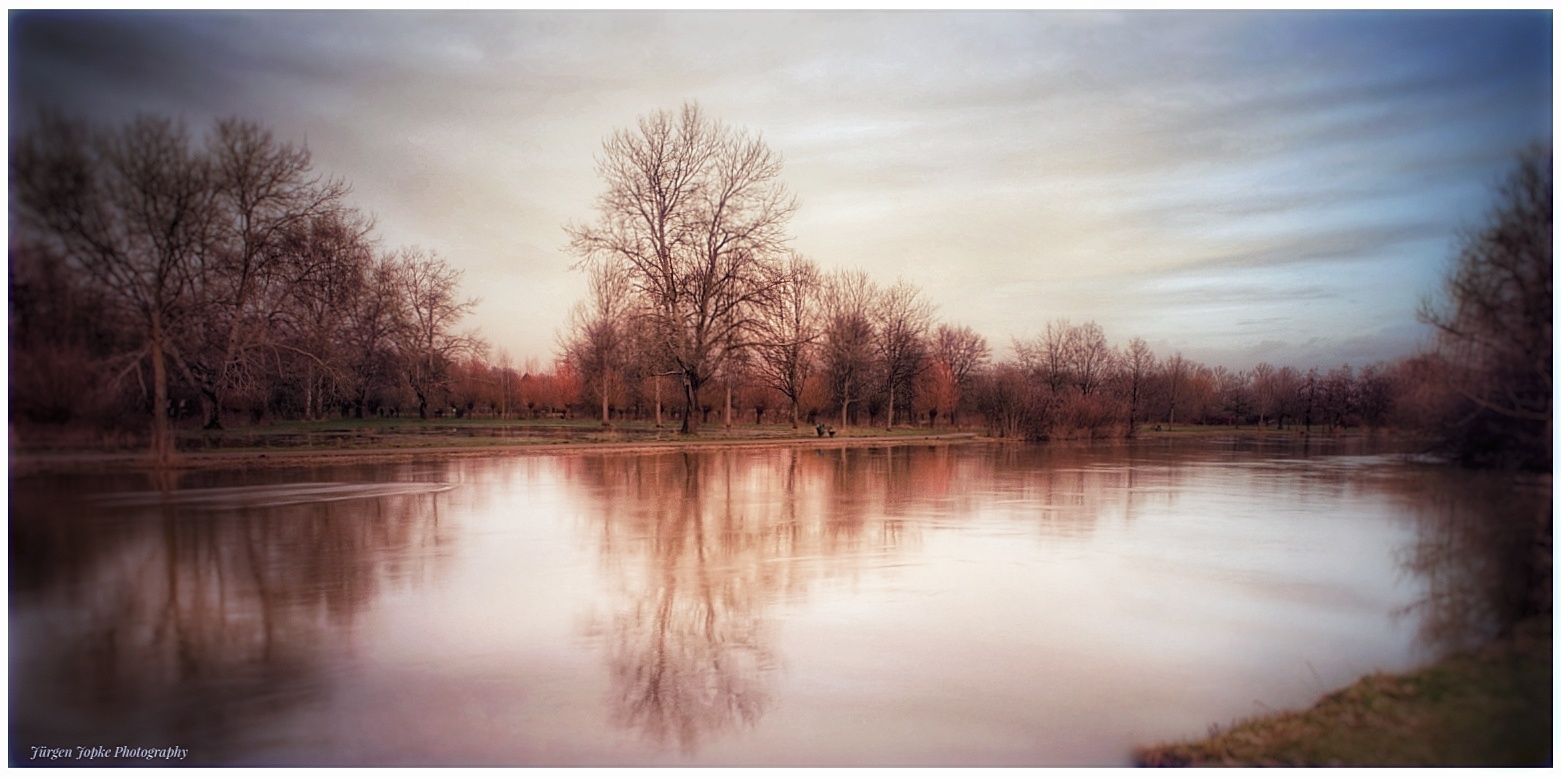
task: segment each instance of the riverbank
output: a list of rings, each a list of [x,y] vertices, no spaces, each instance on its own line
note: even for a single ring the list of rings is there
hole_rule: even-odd
[[[1309,709],[1250,719],[1197,741],[1154,745],[1136,750],[1133,758],[1139,766],[1435,766],[1514,767],[1550,765],[1553,760],[1553,675],[1552,618],[1521,623],[1513,635],[1473,651],[1456,654],[1416,671],[1400,675],[1374,674],[1326,696]]]
[[[623,422],[604,427],[599,421],[548,419],[535,420],[445,419],[342,419],[308,422],[283,422],[222,430],[181,429],[176,433],[177,469],[201,469],[393,462],[442,458],[671,450],[693,447],[798,445],[820,447],[944,443],[992,440],[979,432],[955,428],[898,427],[890,431],[875,426],[830,428],[821,436],[812,424],[793,429],[789,424],[705,424],[696,435],[681,435],[675,426],[657,426],[648,422]],[[33,427],[22,429],[10,427],[9,463],[11,476],[56,472],[141,470],[151,468],[144,441],[131,436]],[[1206,437],[1281,438],[1309,436],[1298,429],[1188,425],[1166,426],[1145,425],[1138,429],[1138,439]],[[1361,432],[1318,432],[1310,436],[1335,438]]]
[[[226,432],[192,432],[182,435],[174,468],[186,470],[402,462],[459,458],[634,452],[659,452],[696,448],[738,448],[788,446],[827,448],[922,444],[947,444],[987,440],[972,432],[852,428],[820,436],[812,429],[793,430],[788,426],[713,427],[693,436],[680,435],[673,429],[626,425],[604,428],[597,424],[504,424],[480,421],[469,423],[380,423],[294,424]],[[8,458],[11,476],[64,472],[135,471],[153,467],[143,450],[72,448],[18,450],[14,442]]]

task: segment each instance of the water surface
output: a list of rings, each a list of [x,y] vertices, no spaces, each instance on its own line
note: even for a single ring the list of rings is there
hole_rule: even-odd
[[[11,480],[10,731],[12,764],[27,764],[30,746],[185,747],[189,763],[295,765],[1126,765],[1133,745],[1203,734],[1211,724],[1301,705],[1372,670],[1403,671],[1491,627],[1481,589],[1468,583],[1483,557],[1443,552],[1453,524],[1515,493],[1360,442],[1232,439],[1063,446],[971,445],[840,449],[760,448],[646,454],[546,455],[426,463],[194,473],[156,487],[137,476],[24,478]]]

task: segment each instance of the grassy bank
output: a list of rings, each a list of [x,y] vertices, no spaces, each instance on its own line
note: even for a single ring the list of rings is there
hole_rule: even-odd
[[[1250,719],[1198,741],[1156,745],[1135,751],[1135,761],[1141,766],[1548,766],[1553,759],[1552,638],[1550,618],[1523,624],[1514,635],[1475,651],[1460,653],[1405,675],[1374,674],[1326,696],[1310,709]]]
[[[981,439],[973,433],[949,429],[852,427],[821,437],[812,426],[735,424],[729,429],[718,423],[702,427],[696,435],[683,435],[673,426],[656,427],[653,423],[625,423],[604,427],[598,422],[549,420],[443,419],[428,420],[356,419],[312,422],[289,422],[224,430],[179,430],[176,440],[176,469],[194,469],[382,462],[451,457],[660,450],[693,447],[796,445],[827,447],[965,442]],[[11,476],[58,472],[145,469],[151,466],[144,442],[125,439],[95,440],[71,435],[19,434],[13,425],[9,461]]]
[[[175,430],[175,447],[179,452],[374,449],[404,449],[597,443],[816,439],[820,436],[810,424],[794,429],[788,424],[705,424],[692,436],[680,434],[675,423],[658,426],[651,422],[616,422],[609,426],[591,420],[411,419],[375,418],[280,422],[215,430],[188,428]],[[143,435],[11,425],[11,452],[21,454],[76,453],[140,453],[148,447]],[[897,427],[890,432],[878,426],[837,429],[834,438],[914,437],[958,432],[945,426],[936,428]]]

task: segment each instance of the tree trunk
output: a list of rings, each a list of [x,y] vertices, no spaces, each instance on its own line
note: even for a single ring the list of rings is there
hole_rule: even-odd
[[[660,375],[654,377],[655,391],[655,422],[656,428],[660,429],[663,425],[662,402],[662,379]]]
[[[608,382],[604,373],[601,385],[601,424],[604,428],[610,426],[608,392]]]
[[[685,399],[685,409],[680,429],[681,433],[691,435],[697,433],[698,423],[694,416],[699,410],[699,382],[686,371],[683,376]]]
[[[727,381],[725,389],[724,429],[730,430],[732,426],[732,386],[730,381]]]
[[[151,351],[154,391],[151,454],[155,466],[164,467],[171,465],[174,457],[172,433],[168,417],[168,391],[167,368],[164,350],[164,336],[161,312],[156,310],[152,317],[152,346]]]
[[[886,431],[892,431],[894,415],[895,387],[893,381],[890,382],[887,410],[887,418]]]
[[[204,420],[202,428],[206,430],[219,430],[223,429],[220,417],[220,398],[214,388],[203,388],[198,391],[198,396]]]
[[[848,425],[848,409],[850,401],[849,390],[849,379],[843,381],[841,419],[841,429],[844,430]]]

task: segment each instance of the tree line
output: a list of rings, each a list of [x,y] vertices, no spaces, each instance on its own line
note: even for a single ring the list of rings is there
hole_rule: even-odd
[[[1131,435],[1146,425],[1199,424],[1315,429],[1398,427],[1433,432],[1459,461],[1550,468],[1550,150],[1538,147],[1523,156],[1482,225],[1466,232],[1445,289],[1426,301],[1420,317],[1438,333],[1434,347],[1394,362],[1303,370],[1264,363],[1240,372],[1154,352],[1141,337],[1114,346],[1097,323],[1053,320],[1040,333],[1012,341],[1013,358],[997,361],[987,340],[967,326],[938,320],[928,294],[903,279],[884,286],[861,270],[827,270],[791,248],[786,228],[798,204],[781,180],[781,160],[761,139],[687,106],[649,114],[606,138],[596,166],[604,185],[592,221],[566,225],[570,248],[589,288],[559,331],[556,361],[517,369],[506,353],[494,363],[478,333],[456,329],[477,301],[460,296],[460,273],[430,251],[378,246],[370,219],[346,204],[347,183],[314,172],[307,152],[246,121],[222,120],[196,141],[175,121],[146,117],[106,129],[50,116],[12,143],[11,343],[12,421],[108,427],[151,415],[154,452],[171,453],[171,424],[179,419],[214,427],[237,420],[397,414],[588,418],[673,423],[691,435],[715,413],[722,422],[787,423],[819,430],[857,426],[961,427],[1034,440]]]
[[[1304,371],[1262,363],[1244,372],[1200,363],[1178,353],[1160,359],[1140,337],[1112,346],[1099,324],[1052,320],[1041,334],[1012,342],[1016,358],[995,362],[988,340],[967,326],[938,321],[922,290],[903,280],[884,288],[862,271],[824,272],[802,256],[790,255],[785,262],[786,277],[779,285],[782,303],[764,312],[765,336],[716,363],[693,411],[671,386],[682,377],[674,365],[659,358],[656,330],[641,324],[649,313],[635,308],[623,275],[593,267],[589,297],[576,305],[559,343],[562,357],[579,392],[573,407],[609,425],[616,420],[690,421],[695,428],[714,413],[728,427],[733,421],[833,427],[859,426],[981,429],[993,436],[1039,440],[1128,436],[1146,425],[1219,425],[1326,430],[1403,426],[1417,410],[1412,390],[1425,363],[1417,359]]]
[[[103,127],[48,114],[10,149],[13,229],[9,264],[12,418],[115,426],[128,417],[151,418],[151,447],[158,462],[171,457],[173,419],[194,413],[205,428],[219,428],[238,411],[261,417],[318,418],[340,412],[360,417],[388,404],[416,406],[421,418],[447,393],[453,365],[484,348],[477,335],[455,329],[477,301],[459,296],[460,272],[435,254],[418,248],[379,249],[370,218],[346,204],[348,184],[315,172],[307,149],[278,140],[256,123],[223,119],[198,138],[171,119],[143,116],[118,126]]]

